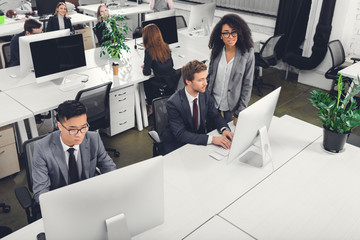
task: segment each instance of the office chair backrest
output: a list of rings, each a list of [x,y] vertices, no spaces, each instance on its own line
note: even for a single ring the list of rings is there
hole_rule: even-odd
[[[1,58],[2,66],[3,68],[7,68],[9,65],[11,56],[10,47],[10,42],[6,42],[8,43],[2,43],[1,46]]]
[[[26,172],[28,183],[28,187],[31,192],[32,192],[33,181],[32,178],[32,169],[33,155],[35,143],[47,135],[43,135],[28,140],[23,143],[23,153],[25,164]]]
[[[332,59],[333,68],[339,66],[345,62],[345,54],[343,46],[340,41],[341,40],[332,40],[334,41],[329,42],[328,46]]]
[[[152,104],[153,108],[154,120],[154,129],[158,134],[160,137],[167,123],[167,116],[166,103],[170,96],[163,96],[165,97],[161,97],[154,99],[153,98]]]
[[[176,17],[176,19],[177,29],[186,28],[187,28],[187,24],[184,17],[182,15],[178,15],[174,17]]]
[[[277,61],[276,50],[275,52],[278,43],[283,34],[279,34],[281,35],[275,35],[271,37],[265,42],[260,51],[260,54],[262,58],[266,59],[270,66],[271,65],[276,65]]]
[[[75,99],[81,102],[86,106],[87,110],[87,116],[88,122],[90,126],[90,130],[97,130],[97,129],[109,127],[110,123],[109,108],[109,94],[112,83],[113,82],[109,82],[79,91]]]

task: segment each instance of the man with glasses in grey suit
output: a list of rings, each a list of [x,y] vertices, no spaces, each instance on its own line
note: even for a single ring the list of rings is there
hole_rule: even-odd
[[[80,101],[70,100],[58,105],[57,123],[59,130],[51,133],[37,142],[34,149],[32,171],[34,200],[38,203],[40,194],[95,176],[97,166],[102,174],[116,169],[116,165],[107,153],[100,137],[98,133],[89,131],[89,125],[87,122],[86,108]]]

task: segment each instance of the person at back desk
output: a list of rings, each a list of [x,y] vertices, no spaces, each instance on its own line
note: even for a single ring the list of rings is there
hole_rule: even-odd
[[[151,75],[151,70],[152,68],[155,76],[156,77],[144,82],[144,87],[148,109],[148,117],[152,112],[152,101],[153,99],[161,96],[160,88],[159,85],[165,84],[166,86],[164,90],[164,95],[170,95],[174,93],[178,80],[176,72],[174,68],[173,60],[171,56],[171,52],[169,47],[167,43],[163,41],[162,35],[160,29],[154,24],[150,24],[145,27],[144,28],[142,33],[143,43],[145,50],[143,72],[145,76]]]
[[[167,125],[161,136],[163,143],[160,150],[162,154],[166,154],[186,144],[192,144],[201,145],[214,144],[222,147],[226,149],[230,148],[233,135],[225,121],[215,107],[209,93],[206,89],[207,83],[206,79],[207,75],[207,68],[205,64],[196,60],[194,60],[184,65],[181,71],[186,86],[172,95],[168,101],[166,107],[167,109],[168,121]],[[212,121],[218,131],[223,136],[210,136],[206,134],[207,121]]]
[[[98,22],[95,27],[95,33],[97,38],[100,45],[100,47],[102,43],[108,41],[109,39],[110,38],[103,37],[104,32],[107,27],[107,23],[105,22],[103,22],[109,18],[109,11],[105,4],[100,4],[97,11],[97,16]]]
[[[154,12],[170,10],[174,9],[173,2],[172,0],[150,0],[150,9],[156,11]]]
[[[109,172],[116,169],[116,165],[109,156],[105,149],[101,139],[97,132],[88,132],[89,126],[87,122],[86,108],[80,101],[72,100],[60,104],[58,108],[57,123],[59,130],[51,133],[37,142],[34,147],[32,173],[34,200],[38,203],[40,194],[83,180],[94,177],[96,172],[96,167],[100,169],[101,173]]]
[[[10,60],[9,67],[20,65],[19,42],[19,37],[25,36],[26,35],[37,34],[42,32],[42,24],[36,20],[34,19],[27,19],[24,24],[24,31],[12,37],[10,45]]]
[[[70,29],[71,32],[74,33],[74,30],[70,19],[68,15],[68,11],[65,3],[63,2],[59,2],[57,5],[54,16],[51,16],[47,24],[46,32],[60,30],[66,29]]]

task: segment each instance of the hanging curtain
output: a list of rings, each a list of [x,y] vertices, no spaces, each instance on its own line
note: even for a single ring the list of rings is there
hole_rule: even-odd
[[[275,30],[275,35],[280,34],[284,34],[278,45],[277,51],[277,57],[280,58],[287,52],[300,52],[299,47],[303,42],[305,38],[306,31],[308,19],[311,7],[311,0],[280,0],[279,5],[276,23]]]

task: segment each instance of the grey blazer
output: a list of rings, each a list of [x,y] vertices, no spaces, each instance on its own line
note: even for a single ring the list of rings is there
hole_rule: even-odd
[[[55,131],[37,142],[34,148],[32,168],[33,190],[35,200],[39,203],[39,194],[68,185],[68,168],[65,159],[65,155],[60,140],[60,131]],[[82,165],[82,173],[80,178],[82,180],[94,177],[97,166],[100,170],[102,174],[116,169],[116,165],[107,153],[98,133],[94,132],[87,132],[82,143],[80,145],[80,150]]]
[[[243,54],[242,55],[240,49],[237,48],[232,69],[231,70],[227,93],[228,104],[231,111],[237,115],[239,114],[239,112],[246,108],[250,99],[252,90],[253,80],[255,61],[254,49],[252,48],[248,51]],[[221,57],[221,52],[215,59],[210,62],[207,80],[208,84],[207,88],[208,88],[213,97],[213,92],[214,84],[216,77],[218,67]]]

